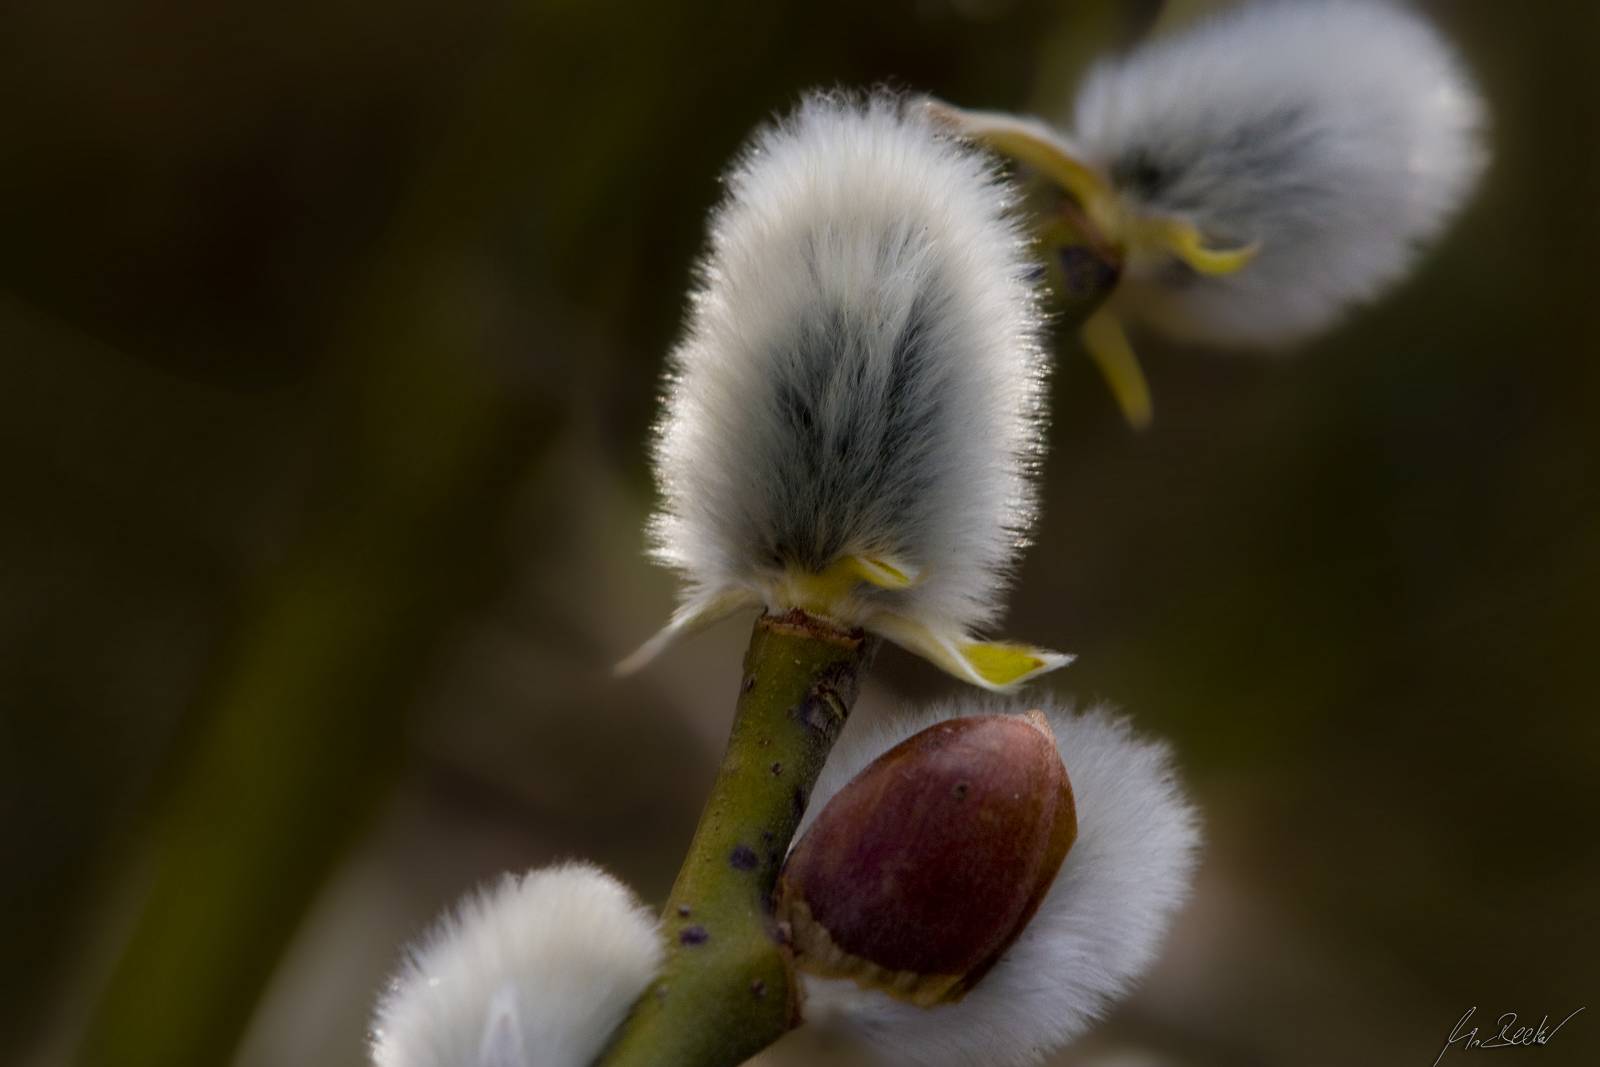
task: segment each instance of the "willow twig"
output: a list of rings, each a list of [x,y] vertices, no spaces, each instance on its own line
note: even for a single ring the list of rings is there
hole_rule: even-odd
[[[735,1067],[798,1023],[798,994],[785,937],[772,915],[772,895],[778,873],[821,768],[854,703],[860,672],[871,656],[874,640],[797,611],[758,618],[746,657],[734,724],[718,777],[663,913],[669,958],[659,978],[642,997],[600,1063],[606,1067]]]

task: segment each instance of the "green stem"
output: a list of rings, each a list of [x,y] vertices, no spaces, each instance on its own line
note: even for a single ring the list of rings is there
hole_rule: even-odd
[[[772,894],[780,868],[822,765],[855,700],[858,676],[872,652],[873,642],[859,631],[846,632],[798,611],[757,619],[746,659],[734,724],[718,777],[664,911],[663,930],[668,942],[667,961],[659,978],[643,995],[600,1063],[606,1067],[736,1067],[798,1023],[798,991],[793,981],[791,957],[772,913]]]

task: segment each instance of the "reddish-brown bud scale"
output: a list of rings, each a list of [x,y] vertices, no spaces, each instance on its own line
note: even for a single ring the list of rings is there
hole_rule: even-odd
[[[789,857],[778,885],[778,917],[791,925],[797,968],[824,977],[845,977],[922,1006],[961,998],[989,969],[1025,927],[1049,889],[1078,832],[1071,786],[1046,718],[1035,711],[1026,716],[986,715],[951,719],[920,732],[879,757],[831,799]]]

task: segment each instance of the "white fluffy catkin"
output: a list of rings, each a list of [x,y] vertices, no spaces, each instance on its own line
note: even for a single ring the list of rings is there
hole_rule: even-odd
[[[861,1046],[879,1062],[910,1067],[1027,1067],[1081,1034],[1135,983],[1153,962],[1174,914],[1189,892],[1200,838],[1197,814],[1176,782],[1167,746],[1135,737],[1128,723],[1102,707],[1079,714],[1046,702],[1042,706],[1050,721],[1074,792],[1079,834],[1037,913],[991,971],[960,1001],[924,1009],[845,979],[804,978],[804,1018]],[[852,716],[825,767],[800,830],[802,834],[833,795],[883,752],[934,723],[961,715],[1021,711],[1042,705],[1013,702],[1007,704],[939,705],[890,719]]]
[[[663,953],[655,918],[643,909],[625,886],[592,865],[571,864],[503,878],[465,898],[413,947],[376,1008],[370,1053],[375,1067],[588,1067],[659,969]]]
[[[811,94],[792,115],[757,132],[726,174],[727,195],[714,214],[684,337],[670,356],[669,389],[653,455],[662,502],[652,526],[655,557],[687,579],[683,606],[663,638],[746,606],[801,607],[849,625],[865,625],[903,643],[953,649],[997,616],[1008,575],[1035,519],[1034,469],[1041,452],[1045,373],[1035,275],[1024,233],[1012,215],[1013,194],[990,158],[935,126],[923,110],[894,95]],[[863,564],[840,581],[841,566]],[[655,653],[658,640],[630,665]]]
[[[1228,10],[1185,34],[1154,42],[1092,70],[1078,93],[1071,145],[1077,155],[1108,178],[1122,207],[1133,214],[1181,219],[1195,225],[1212,246],[1256,247],[1254,259],[1233,274],[1201,275],[1163,255],[1133,253],[1115,304],[1172,336],[1214,345],[1270,347],[1292,342],[1330,325],[1347,306],[1375,297],[1408,270],[1418,249],[1441,231],[1477,183],[1486,158],[1481,136],[1484,119],[1481,99],[1449,45],[1421,17],[1385,0],[1262,0]]]

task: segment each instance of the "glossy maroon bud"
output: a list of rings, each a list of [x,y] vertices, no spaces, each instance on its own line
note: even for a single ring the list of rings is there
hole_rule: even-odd
[[[1026,925],[1045,896],[1078,832],[1072,790],[1046,717],[1037,711],[1024,715],[984,715],[949,719],[918,733],[879,757],[829,801],[787,859],[777,890],[778,917],[790,925],[797,968],[822,977],[844,977],[923,1006],[959,999],[990,969]]]

